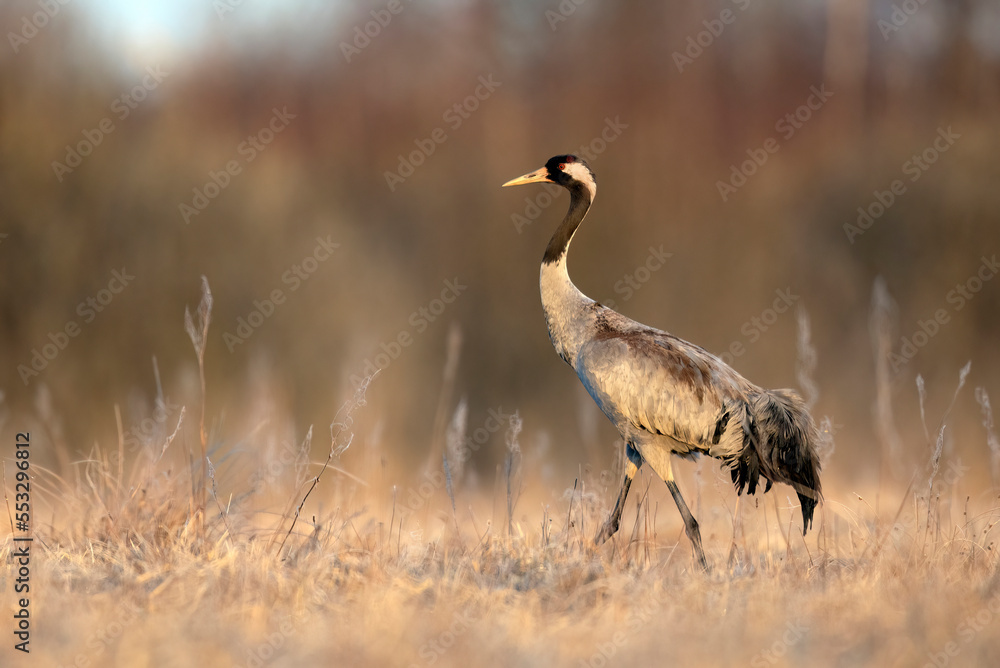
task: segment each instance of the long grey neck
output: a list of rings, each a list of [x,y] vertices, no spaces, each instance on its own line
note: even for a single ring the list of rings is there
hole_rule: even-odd
[[[577,229],[588,211],[592,201],[590,192],[582,185],[571,189],[571,200],[568,213],[553,235],[546,249],[540,272],[540,287],[542,303],[552,344],[562,359],[574,367],[579,349],[590,337],[593,326],[595,302],[584,295],[572,282],[568,274],[566,259],[568,248]]]

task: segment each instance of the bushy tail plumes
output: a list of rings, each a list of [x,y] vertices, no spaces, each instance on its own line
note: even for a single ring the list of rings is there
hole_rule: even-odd
[[[764,390],[750,398],[743,451],[730,463],[732,479],[739,494],[745,487],[750,494],[754,494],[760,475],[766,479],[765,493],[775,481],[791,485],[796,491],[801,504],[805,533],[811,525],[815,508],[821,496],[821,485],[819,477],[819,460],[815,448],[819,435],[801,397],[792,390]]]

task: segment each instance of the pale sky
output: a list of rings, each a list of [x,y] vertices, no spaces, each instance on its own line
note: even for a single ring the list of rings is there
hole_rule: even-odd
[[[142,70],[147,63],[179,60],[203,46],[207,37],[230,39],[252,48],[254,43],[275,33],[275,25],[295,30],[301,28],[301,39],[295,44],[307,47],[314,40],[327,35],[339,12],[350,7],[350,3],[339,0],[95,0],[73,0],[76,8],[92,17],[101,48],[109,49],[116,56],[122,57],[123,65]]]

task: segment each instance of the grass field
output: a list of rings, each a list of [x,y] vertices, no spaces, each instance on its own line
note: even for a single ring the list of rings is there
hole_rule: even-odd
[[[596,550],[590,543],[597,508],[553,507],[551,516],[526,511],[509,536],[502,520],[477,536],[471,520],[461,521],[461,536],[444,522],[440,535],[420,537],[417,521],[378,516],[359,501],[299,523],[282,551],[277,548],[284,534],[264,513],[210,511],[203,530],[199,515],[189,518],[188,483],[158,470],[130,500],[95,462],[56,520],[64,529],[38,529],[32,565],[33,653],[17,665],[101,666],[504,665],[791,665],[996,665],[1000,657],[1000,582],[990,530],[1000,516],[995,510],[951,524],[932,511],[929,528],[919,502],[906,503],[899,518],[867,512],[822,512],[816,534],[803,542],[794,528],[788,546],[773,513],[787,522],[793,513],[768,500],[745,517],[735,539],[720,525],[705,532],[712,572],[699,573],[677,520],[668,534],[654,532],[649,501],[640,504],[627,528],[612,544]],[[5,590],[14,578],[7,544]]]
[[[743,666],[1000,667],[1000,443],[987,396],[1000,397],[1000,43],[999,0],[742,0],[655,2],[423,0],[318,1],[0,0],[0,250],[0,474],[8,520],[0,519],[0,668],[428,666]],[[623,315],[705,347],[762,388],[798,387],[823,432],[822,502],[807,536],[793,488],[740,497],[717,460],[675,460],[678,485],[699,522],[710,569],[700,569],[668,487],[646,466],[635,477],[618,533],[600,547],[592,542],[620,491],[623,445],[584,387],[553,350],[540,297],[539,261],[573,198],[556,184],[503,189],[504,182],[571,152],[594,168],[600,193],[573,243],[568,271],[581,291]]]
[[[941,462],[941,435],[926,467],[915,472],[910,486],[887,484],[869,499],[841,481],[828,479],[814,531],[804,538],[791,490],[778,486],[764,497],[737,499],[725,475],[709,462],[680,469],[701,523],[711,570],[700,572],[663,483],[644,470],[637,479],[621,531],[604,547],[591,544],[620,475],[583,468],[564,492],[544,487],[531,452],[522,452],[519,417],[505,425],[507,453],[492,485],[463,483],[461,440],[449,431],[446,463],[397,487],[378,446],[353,444],[353,419],[365,406],[363,385],[333,420],[329,460],[311,461],[313,433],[293,448],[277,446],[274,435],[289,425],[254,426],[234,445],[222,446],[199,421],[198,400],[171,411],[162,396],[153,426],[121,436],[116,447],[96,447],[84,461],[68,461],[60,473],[32,466],[33,540],[30,563],[30,655],[4,647],[2,665],[61,666],[251,666],[363,665],[642,666],[658,665],[849,666],[1000,665],[1000,578],[992,529],[1000,518],[994,494],[964,489],[966,468]],[[4,590],[10,593],[19,573],[14,532],[4,541]],[[209,310],[188,328],[201,358]],[[12,457],[5,471],[8,508],[14,502]],[[352,446],[355,471],[338,465]]]

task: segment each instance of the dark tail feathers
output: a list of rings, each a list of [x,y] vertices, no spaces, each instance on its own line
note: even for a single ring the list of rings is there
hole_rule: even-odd
[[[814,510],[821,496],[820,467],[815,448],[819,436],[812,419],[801,397],[792,390],[765,390],[749,399],[747,419],[744,423],[744,446],[740,455],[729,463],[733,482],[739,494],[746,488],[749,494],[754,494],[760,477],[764,477],[766,481],[765,493],[770,490],[773,482],[784,482],[795,489],[800,500],[805,533],[812,524]]]

